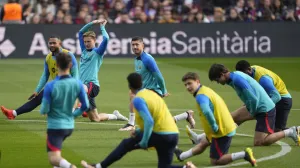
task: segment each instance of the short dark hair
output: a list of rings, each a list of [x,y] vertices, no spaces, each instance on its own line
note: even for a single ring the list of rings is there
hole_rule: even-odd
[[[134,36],[136,37],[133,37],[131,41],[138,41],[143,42],[143,38],[139,36]]]
[[[236,67],[235,67],[237,71],[246,72],[247,69],[251,68],[250,63],[248,61],[244,60],[241,60],[237,62]]]
[[[218,77],[219,79],[222,73],[226,73],[230,71],[225,67],[225,66],[221,64],[216,64],[216,63],[212,65],[211,66],[209,70],[209,79],[212,81],[216,80]]]
[[[128,83],[129,87],[129,88],[137,90],[142,88],[142,76],[140,74],[136,73],[130,73],[127,78]]]
[[[69,54],[64,52],[60,52],[56,58],[56,63],[59,69],[63,70],[67,70],[68,69],[70,64],[72,63],[72,59],[70,55]]]
[[[200,80],[200,79],[197,73],[193,72],[187,72],[182,78],[182,82],[184,82],[190,79],[193,80]]]
[[[56,39],[61,40],[60,36],[56,35],[52,35],[48,38],[50,39],[51,38],[58,38]]]

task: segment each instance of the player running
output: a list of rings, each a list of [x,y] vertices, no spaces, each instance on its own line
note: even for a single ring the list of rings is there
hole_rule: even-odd
[[[171,166],[173,158],[173,153],[177,144],[178,140],[178,135],[179,131],[167,106],[162,98],[158,94],[151,90],[147,89],[143,89],[142,76],[137,73],[131,73],[127,78],[131,92],[137,94],[133,100],[133,110],[136,115],[136,121],[139,129],[132,130],[131,137],[123,140],[116,149],[109,154],[107,158],[100,163],[94,164],[89,164],[85,161],[81,162],[82,166],[86,168],[104,168],[108,167],[131,151],[138,149],[146,149],[150,147],[155,147],[158,157],[158,168],[181,168],[184,166]],[[189,167],[193,167],[192,166],[189,162]]]
[[[39,82],[38,87],[37,85],[35,92],[27,99],[30,100],[23,105],[15,110],[11,110],[4,107],[5,106],[0,106],[3,113],[9,120],[13,120],[17,116],[26,113],[30,112],[40,105],[41,104],[44,91],[43,89],[49,78],[50,76],[52,80],[56,78],[58,72],[56,64],[56,56],[60,53],[66,53],[70,55],[72,59],[72,66],[70,72],[72,77],[78,79],[78,65],[75,57],[72,53],[67,50],[62,48],[61,45],[61,41],[59,37],[57,36],[51,36],[48,41],[48,45],[50,52],[46,57],[45,61],[44,62],[44,70]]]
[[[141,87],[146,88],[152,90],[162,97],[166,97],[170,95],[168,93],[166,88],[164,79],[158,67],[154,58],[149,54],[145,52],[144,51],[144,45],[143,38],[141,37],[133,37],[131,41],[132,50],[136,57],[135,58],[135,71],[141,75],[143,80],[143,86]],[[129,121],[124,127],[119,129],[121,131],[128,131],[134,128],[135,120],[135,113],[133,113],[132,100],[134,98],[135,94],[130,91],[129,93],[130,101],[130,108]],[[174,117],[175,122],[182,120],[187,120],[190,124],[193,129],[195,125],[195,121],[193,117],[193,110],[189,110],[185,112]]]
[[[252,166],[256,166],[256,162],[251,148],[247,148],[243,151],[231,154],[227,154],[230,146],[232,138],[236,133],[236,126],[228,109],[223,99],[216,93],[211,89],[205,86],[200,84],[200,80],[198,74],[191,72],[189,72],[183,76],[182,80],[188,92],[190,92],[195,97],[200,115],[200,118],[202,126],[206,135],[206,137],[196,146],[185,152],[178,149],[175,150],[175,153],[179,161],[182,161],[195,155],[201,154],[206,148],[210,146],[210,156],[212,165],[225,165],[230,163],[236,160],[243,159],[251,163]]]
[[[265,90],[268,94],[269,96],[276,105],[276,113],[275,128],[275,132],[281,131],[285,129],[286,129],[287,119],[288,121],[288,116],[292,107],[292,98],[290,94],[287,89],[285,84],[279,76],[273,72],[267,69],[257,65],[250,66],[249,62],[245,60],[240,60],[236,65],[236,70],[239,71],[243,72],[247,74],[256,80]]]
[[[46,84],[44,91],[40,113],[44,115],[47,114],[47,144],[48,158],[50,163],[57,168],[59,167],[64,168],[76,168],[76,166],[71,164],[65,159],[61,155],[61,150],[63,141],[72,134],[74,127],[74,117],[82,114],[84,110],[88,109],[88,100],[82,83],[77,79],[73,78],[70,74],[70,68],[72,65],[72,57],[68,53],[62,52],[56,56],[56,61],[58,68],[58,76],[52,81]],[[75,110],[73,115],[72,111],[73,105],[78,97],[82,104],[81,108]]]
[[[109,38],[109,37],[105,29],[105,26],[107,22],[106,20],[94,20],[83,27],[79,32],[79,37],[80,45],[82,53],[80,59],[80,66],[79,70],[80,74],[80,80],[85,84],[85,88],[87,92],[89,100],[90,107],[87,111],[88,118],[92,121],[98,122],[108,120],[119,120],[128,121],[128,119],[122,115],[116,110],[111,114],[102,113],[98,114],[97,107],[95,101],[95,99],[98,94],[100,90],[100,86],[98,78],[98,73],[102,64],[105,50],[106,50]],[[96,43],[96,36],[95,32],[89,30],[92,26],[100,23],[100,29],[103,36],[103,40],[99,46],[100,47],[95,47]],[[87,114],[82,114],[84,116]]]
[[[255,131],[254,140],[254,146],[265,146],[270,145],[283,138],[288,137],[292,138],[297,145],[299,145],[300,135],[299,137],[300,132],[299,127],[294,126],[288,129],[274,133],[276,113],[275,105],[272,100],[260,84],[248,75],[239,71],[231,72],[222,64],[214,64],[210,67],[209,74],[209,79],[223,85],[227,84],[232,87],[243,102],[244,102],[245,106],[239,109],[239,110],[232,114],[233,118],[236,123],[242,123],[245,121],[255,119],[257,120]]]

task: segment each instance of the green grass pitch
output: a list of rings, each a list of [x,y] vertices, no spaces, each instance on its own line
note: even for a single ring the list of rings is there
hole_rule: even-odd
[[[46,149],[46,128],[45,117],[40,115],[37,108],[35,111],[18,117],[13,121],[6,120],[5,116],[0,113],[0,149],[1,153],[0,164],[0,168],[39,168],[52,167],[48,164]],[[222,96],[231,111],[243,105],[231,87],[218,85],[209,81],[207,72],[211,63],[222,63],[234,70],[235,63],[240,59],[234,58],[175,58],[157,58],[157,62],[166,82],[167,88],[171,96],[165,99],[173,115],[178,114],[188,109],[196,110],[195,101],[193,97],[185,89],[181,81],[182,75],[189,71],[194,71],[199,73],[202,84],[209,86]],[[91,123],[85,118],[78,118],[75,130],[72,136],[64,142],[62,152],[64,157],[71,162],[79,166],[80,160],[84,159],[90,162],[97,162],[103,160],[119,143],[124,138],[129,136],[129,132],[122,132],[116,131],[126,122],[116,122]],[[32,93],[36,86],[43,70],[43,59],[31,59],[25,60],[13,59],[11,60],[0,60],[0,104],[10,108],[16,108],[23,104]],[[101,88],[100,93],[96,100],[98,106],[98,110],[111,113],[114,109],[118,109],[123,115],[128,116],[128,91],[126,79],[127,75],[134,70],[134,63],[133,58],[129,59],[111,59],[106,57],[99,73]],[[285,58],[249,58],[248,60],[253,64],[257,64],[265,67],[280,75],[285,82],[293,98],[293,109],[290,114],[287,126],[300,125],[300,89],[298,76],[300,71],[300,58]],[[300,167],[299,157],[300,147],[295,145],[291,139],[285,139],[281,145],[276,144],[266,147],[255,147],[253,148],[256,159],[265,158],[257,163],[259,167],[275,167],[279,168],[292,167],[296,168]],[[117,168],[151,168],[156,167],[157,163],[156,151],[152,150],[147,151],[140,150],[129,153],[121,160],[110,166]],[[242,151],[245,147],[253,147],[253,139],[254,138],[242,136],[235,136],[232,142],[230,152]],[[193,146],[189,140],[183,128],[187,124],[184,120],[177,124],[181,130],[179,141],[179,147],[185,151]],[[188,160],[192,161],[199,167],[206,167],[210,165],[209,153],[209,149],[204,153]],[[238,128],[237,132],[240,134],[254,135],[255,121],[249,121]],[[196,127],[197,129],[201,129],[199,118],[196,112]],[[174,155],[174,164],[183,164],[183,162],[178,162]],[[250,164],[243,164],[236,167],[250,167]],[[269,155],[271,160],[265,160]]]

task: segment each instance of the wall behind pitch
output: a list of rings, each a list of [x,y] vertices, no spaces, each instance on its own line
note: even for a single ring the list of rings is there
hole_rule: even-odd
[[[300,30],[300,23],[295,23],[280,22],[276,23],[225,23],[203,24],[162,24],[110,25],[106,26],[110,39],[106,53],[106,57],[132,57],[130,42],[132,36],[140,36],[144,37],[145,51],[150,53],[156,57],[238,57],[251,56],[255,57],[260,56],[268,57],[283,56],[300,56],[299,48]],[[77,56],[81,54],[78,37],[78,32],[82,25],[2,25],[0,28],[0,58],[44,58],[48,52],[47,40],[52,34],[59,35],[62,39],[62,43],[63,47],[70,50]],[[97,39],[98,43],[102,41],[99,26],[94,26],[93,29],[99,35]]]

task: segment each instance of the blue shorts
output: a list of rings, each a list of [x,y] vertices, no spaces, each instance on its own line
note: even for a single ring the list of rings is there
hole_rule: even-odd
[[[274,107],[273,109],[266,113],[261,113],[255,116],[256,120],[257,120],[256,127],[255,131],[260,132],[262,132],[270,134],[274,133],[275,124],[276,114],[276,110]]]
[[[61,150],[63,141],[72,134],[73,130],[74,129],[48,129],[47,132],[47,152],[52,152],[59,151]]]
[[[212,138],[212,141],[210,147],[210,158],[218,160],[219,159],[225,154],[227,154],[231,143],[232,137],[226,136],[218,138]]]

